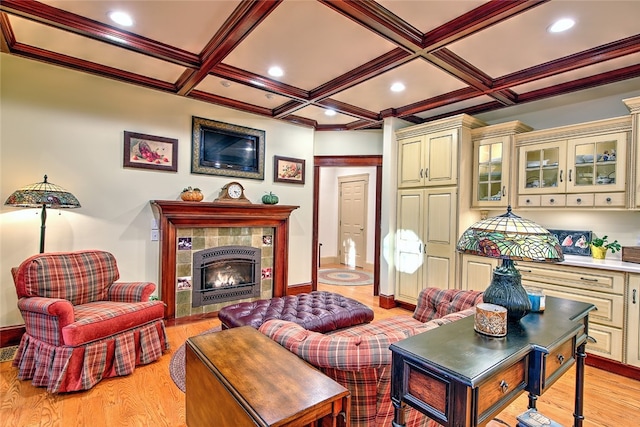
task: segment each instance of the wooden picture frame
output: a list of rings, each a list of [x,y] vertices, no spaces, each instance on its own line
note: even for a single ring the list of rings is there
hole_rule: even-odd
[[[178,158],[178,140],[170,138],[124,131],[124,153],[123,166],[126,168],[135,168],[148,169],[177,172]]]
[[[301,159],[278,156],[274,156],[274,182],[280,182],[298,184],[305,184],[305,160]]]

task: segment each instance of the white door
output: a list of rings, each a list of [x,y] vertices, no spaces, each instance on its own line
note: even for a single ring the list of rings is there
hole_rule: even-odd
[[[366,240],[367,232],[366,228],[367,212],[368,175],[355,175],[353,176],[339,177],[339,232],[338,251],[341,263],[351,267],[364,267],[366,259]]]

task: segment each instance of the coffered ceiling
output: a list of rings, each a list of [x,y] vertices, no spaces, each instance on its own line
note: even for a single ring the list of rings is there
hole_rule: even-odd
[[[537,0],[526,1],[430,0],[341,1],[337,0],[221,1],[44,0],[1,0],[0,5],[0,49],[9,53],[194,99],[325,130],[378,128],[385,117],[397,117],[416,123],[459,113],[477,114],[620,81],[640,77],[640,1],[599,1]],[[546,30],[555,20],[566,16],[575,19],[575,27],[563,33],[551,34]],[[135,22],[128,28],[111,22],[109,13],[118,9],[129,13]],[[277,64],[285,73],[280,77],[269,77],[267,70]],[[389,87],[399,81],[407,88],[401,92],[392,92]],[[328,109],[338,113],[332,116],[324,114]]]

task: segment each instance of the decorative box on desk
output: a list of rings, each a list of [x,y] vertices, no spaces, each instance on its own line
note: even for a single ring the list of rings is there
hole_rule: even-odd
[[[392,374],[391,395],[395,410],[394,426],[404,426],[404,405],[408,404],[424,413],[437,422],[447,427],[464,427],[484,425],[513,401],[525,390],[529,392],[529,408],[535,408],[536,399],[576,362],[575,427],[582,427],[583,392],[585,347],[588,330],[588,315],[594,305],[548,296],[545,313],[529,313],[517,323],[508,323],[507,337],[495,338],[484,336],[474,331],[473,316],[468,317],[392,344]]]

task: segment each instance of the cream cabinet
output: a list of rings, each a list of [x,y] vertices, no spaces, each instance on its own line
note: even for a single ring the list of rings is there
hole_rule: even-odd
[[[432,186],[453,185],[457,184],[457,176],[458,158],[457,154],[458,140],[458,132],[456,128],[399,140],[399,166],[398,187],[403,188]]]
[[[478,208],[505,207],[512,204],[512,171],[516,168],[512,167],[514,140],[514,134],[531,131],[532,128],[518,121],[477,128],[472,131],[472,136],[474,152],[473,165],[473,183],[472,206]]]
[[[633,132],[631,137],[633,138],[629,147],[629,158],[632,159],[631,166],[628,173],[629,189],[628,194],[630,202],[629,206],[635,209],[640,209],[640,97],[636,97],[623,100],[631,114]]]
[[[461,261],[461,289],[466,290],[471,290],[484,291],[489,285],[493,277],[493,272],[499,263],[498,259],[467,254],[463,254]]]
[[[596,340],[587,344],[587,351],[619,362],[623,362],[624,312],[624,301],[625,273],[607,270],[584,268],[563,265],[528,263],[522,262],[516,265],[522,276],[522,285],[543,289],[545,295],[575,300],[595,305],[596,309],[589,314],[589,335]]]
[[[518,170],[518,190],[517,207],[522,208],[542,207],[601,208],[622,208],[626,207],[627,154],[631,125],[630,116],[541,131],[535,131],[517,136]]]
[[[457,190],[453,187],[445,187],[437,189],[403,189],[398,192],[398,200],[396,252],[396,288],[395,299],[406,303],[415,304],[419,293],[424,287],[436,287],[444,289],[453,288],[455,283],[455,267],[456,253],[455,248],[457,241],[456,228]]]
[[[627,295],[627,319],[626,323],[627,327],[627,340],[626,363],[640,368],[640,274],[629,274],[629,283]]]

